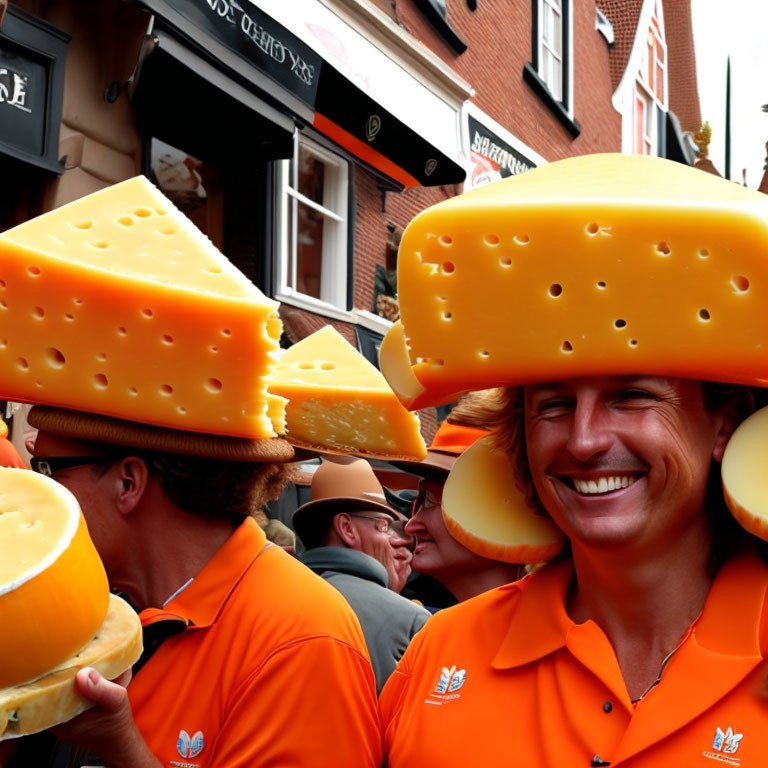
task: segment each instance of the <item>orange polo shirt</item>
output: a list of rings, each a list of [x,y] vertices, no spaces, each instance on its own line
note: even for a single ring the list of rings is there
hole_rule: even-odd
[[[520,582],[504,586],[435,615],[415,637],[381,695],[380,704],[389,768],[449,768],[461,766],[588,767],[592,765],[705,768],[727,765],[749,768],[768,765],[768,666],[763,662],[768,642],[768,568],[756,558],[744,557],[725,564],[715,579],[703,612],[679,650],[670,658],[659,683],[636,704],[631,704],[612,646],[594,621],[576,625],[565,613],[565,598],[573,570],[570,561],[554,564]]]
[[[162,609],[141,612],[143,625],[169,620],[188,625],[181,633],[167,638],[127,688],[137,726],[162,765],[201,768],[255,768],[259,766],[379,767],[382,752],[373,674],[358,621],[339,592],[277,546],[267,545],[265,535],[252,519],[245,520],[188,587]]]

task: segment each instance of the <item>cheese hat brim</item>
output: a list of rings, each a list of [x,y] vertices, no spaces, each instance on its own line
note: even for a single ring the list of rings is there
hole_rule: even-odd
[[[294,449],[284,438],[248,439],[190,432],[162,427],[79,411],[37,405],[30,409],[27,420],[32,427],[58,436],[87,441],[99,442],[143,450],[238,462],[282,463],[293,460]]]

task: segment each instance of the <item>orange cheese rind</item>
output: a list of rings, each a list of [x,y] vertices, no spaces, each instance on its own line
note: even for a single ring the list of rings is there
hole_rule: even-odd
[[[92,667],[108,679],[115,679],[139,659],[143,648],[141,625],[138,616],[125,601],[114,595],[109,595],[109,604],[106,616],[87,645],[50,671],[34,680],[11,687],[0,688],[0,741],[40,731],[67,721],[94,705],[76,693],[74,677],[84,667]]]
[[[103,621],[107,611],[109,590],[103,566],[88,533],[84,518],[74,497],[68,490],[51,479],[24,469],[0,468],[0,625],[0,688],[35,678],[54,667],[86,645]]]
[[[486,558],[513,563],[534,563],[551,559],[561,551],[565,542],[565,536],[551,519],[536,514],[526,502],[525,496],[516,485],[513,467],[504,452],[495,447],[491,437],[486,437],[476,441],[459,456],[449,474],[443,490],[442,503],[443,518],[448,530],[455,539],[472,551]]]
[[[282,415],[267,395],[265,377],[273,364],[271,354],[279,350],[281,323],[276,313],[278,303],[267,297],[230,263],[180,211],[143,177],[136,177],[88,196],[4,232],[0,240],[0,395],[9,399],[87,411],[177,429],[249,438],[273,437]]]
[[[671,161],[645,156],[606,154],[568,158],[445,201],[417,215],[403,234],[398,257],[398,294],[412,384],[418,381],[418,393],[404,387],[409,408],[443,403],[446,394],[589,375],[651,374],[756,385],[768,383],[768,219],[768,200],[762,194]],[[399,363],[384,368],[397,390],[405,378],[401,349]]]
[[[725,501],[734,518],[750,533],[768,542],[768,488],[765,481],[765,469],[768,464],[768,406],[752,414],[739,425],[732,435],[726,447],[721,464],[721,474]]]
[[[426,446],[420,433],[418,417],[402,405],[382,374],[332,327],[327,325],[285,351],[268,378],[269,393],[287,400],[285,412],[286,438],[294,445],[318,452],[351,454],[371,458],[410,458],[420,460],[426,456]]]

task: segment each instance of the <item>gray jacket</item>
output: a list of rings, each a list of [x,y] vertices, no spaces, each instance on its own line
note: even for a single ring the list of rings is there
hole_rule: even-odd
[[[319,547],[303,553],[299,559],[312,570],[326,580],[342,593],[356,614],[361,625],[375,674],[378,692],[381,689],[406,649],[412,637],[424,624],[431,614],[424,608],[388,589],[388,576],[385,567],[371,556],[356,550],[340,547]]]

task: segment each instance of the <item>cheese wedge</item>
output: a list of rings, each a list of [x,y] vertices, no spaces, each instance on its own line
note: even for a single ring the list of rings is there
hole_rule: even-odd
[[[272,422],[282,419],[280,402],[269,398],[264,381],[281,333],[276,302],[266,297],[242,274],[146,179],[138,176],[56,209],[0,235],[0,393],[5,398],[83,410],[167,427],[250,438],[274,437]]]
[[[551,519],[538,515],[527,505],[525,497],[514,481],[514,471],[506,455],[494,446],[492,438],[486,437],[475,442],[459,456],[449,474],[443,490],[442,503],[443,516],[447,529],[455,539],[477,554],[492,559],[515,563],[534,563],[549,560],[561,551],[565,542],[565,536]]]
[[[33,681],[8,688],[0,688],[0,740],[37,732],[67,721],[94,705],[76,693],[74,679],[79,670],[87,666],[95,669],[108,679],[115,679],[137,661],[143,649],[141,624],[138,616],[125,601],[114,595],[109,595],[109,608],[105,618],[91,640],[84,648],[44,675]]]
[[[31,680],[52,669],[86,645],[102,623],[107,612],[109,589],[104,568],[89,536],[85,522],[76,499],[68,490],[51,479],[24,469],[0,468],[0,643],[0,688]]]
[[[731,437],[726,447],[721,466],[721,472],[725,501],[734,518],[748,531],[760,538],[768,541],[768,487],[765,480],[765,472],[768,465],[768,407],[764,407],[754,413],[741,423]]]
[[[399,303],[411,370],[422,391],[411,380],[405,400],[418,390],[417,408],[453,400],[458,392],[588,375],[654,374],[762,385],[768,381],[768,197],[672,161],[651,157],[610,154],[582,156],[559,161],[442,202],[418,215],[406,229],[400,245],[398,265]],[[402,389],[403,372],[398,367],[392,387]]]
[[[380,372],[329,324],[287,350],[276,365],[268,385],[270,393],[287,399],[286,418],[287,439],[294,445],[324,451],[358,454],[368,457],[393,458],[423,458],[426,454],[426,446],[420,433],[418,417],[405,410]]]

